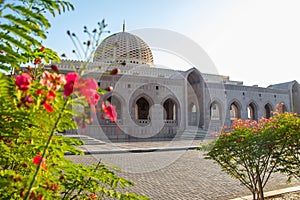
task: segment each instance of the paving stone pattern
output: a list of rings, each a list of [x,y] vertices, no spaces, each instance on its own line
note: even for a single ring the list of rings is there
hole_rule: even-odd
[[[231,178],[226,174],[215,164],[209,160],[205,160],[202,152],[191,150],[182,150],[178,151],[159,151],[140,153],[109,153],[80,156],[67,156],[75,162],[87,165],[95,164],[100,160],[114,165],[122,169],[121,176],[134,182],[136,186],[128,188],[131,191],[142,195],[146,195],[153,199],[189,199],[202,199],[206,200],[213,199],[229,199],[246,195],[250,195],[247,189],[239,184],[239,182]],[[295,181],[287,185],[285,176],[278,174],[272,178],[267,186],[267,191],[299,185],[300,183]]]

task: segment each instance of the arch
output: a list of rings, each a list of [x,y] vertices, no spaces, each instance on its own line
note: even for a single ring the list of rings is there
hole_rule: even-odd
[[[146,98],[142,97],[138,98],[135,104],[136,114],[136,120],[149,120],[150,122],[150,112],[149,114],[150,109],[150,105]]]
[[[216,100],[214,101],[210,104],[210,116],[211,120],[220,120],[222,119],[221,110],[221,104],[217,101]]]
[[[264,118],[269,119],[272,115],[272,110],[273,110],[271,105],[272,104],[268,103],[264,106]]]
[[[164,120],[177,120],[178,118],[178,106],[176,102],[171,98],[169,98],[165,100],[163,104],[164,110],[165,110],[164,115]]]
[[[235,120],[240,118],[240,114],[241,110],[240,109],[240,104],[239,106],[238,102],[235,101],[231,103],[230,106],[230,120]]]
[[[248,119],[253,120],[257,120],[258,117],[257,112],[257,107],[255,103],[253,102],[252,102],[248,104],[247,109],[247,115]]]
[[[205,126],[205,122],[204,117],[205,116],[204,111],[204,81],[201,73],[195,68],[191,68],[190,70],[186,71],[186,74],[185,74],[187,82],[186,81],[187,91],[187,108],[188,112],[187,121],[188,126],[197,126],[201,128]],[[192,111],[196,111],[197,112],[192,112]]]

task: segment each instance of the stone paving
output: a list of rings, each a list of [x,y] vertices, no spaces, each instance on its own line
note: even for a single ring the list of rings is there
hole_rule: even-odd
[[[245,189],[239,182],[231,178],[226,174],[215,164],[210,160],[205,160],[202,152],[190,149],[198,145],[201,141],[178,141],[172,144],[168,141],[161,142],[145,142],[121,143],[94,145],[85,145],[82,150],[89,151],[94,154],[80,156],[68,155],[68,158],[78,163],[82,163],[88,165],[95,164],[100,160],[118,167],[122,169],[121,176],[134,182],[136,186],[128,188],[131,191],[142,195],[146,195],[153,199],[205,199],[229,199],[251,194]],[[300,185],[300,182],[293,181],[292,184],[287,185],[285,176],[279,174],[273,177],[267,186],[267,191],[298,185]],[[140,151],[131,151],[133,150],[142,150]],[[185,145],[186,149],[183,148]]]

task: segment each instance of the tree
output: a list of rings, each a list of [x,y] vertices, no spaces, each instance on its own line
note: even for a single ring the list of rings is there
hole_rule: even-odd
[[[201,149],[208,151],[205,158],[214,160],[225,172],[234,178],[238,179],[242,184],[250,190],[253,196],[253,199],[264,199],[264,194],[263,190],[272,174],[277,171],[288,173],[289,176],[299,176],[299,156],[300,120],[295,113],[281,113],[275,112],[273,117],[269,119],[261,119],[260,122],[239,119],[234,121],[231,127],[224,127],[221,132],[220,136],[214,141],[208,145],[202,147]]]
[[[61,0],[52,1],[48,0],[22,0],[13,2],[9,2],[2,0],[0,0],[0,17],[1,21],[0,26],[0,69],[7,71],[13,72],[14,69],[19,69],[22,64],[32,63],[39,64],[42,60],[47,63],[51,61],[59,61],[59,58],[55,52],[48,48],[41,50],[42,42],[47,37],[46,32],[51,26],[45,14],[49,13],[54,16],[63,12],[74,9],[73,5],[69,2]]]

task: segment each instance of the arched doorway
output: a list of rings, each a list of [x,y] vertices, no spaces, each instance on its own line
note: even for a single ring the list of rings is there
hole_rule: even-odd
[[[215,101],[212,104],[211,102],[210,109],[210,116],[211,120],[221,120],[221,107],[219,103]]]
[[[253,120],[257,120],[257,110],[256,106],[253,102],[251,103],[247,106],[247,115],[248,119]]]
[[[232,121],[240,118],[240,110],[237,103],[235,102],[233,102],[230,106],[230,120]]]
[[[136,102],[135,106],[136,110],[136,119],[138,123],[149,123],[151,119],[150,118],[149,112],[150,106],[149,102],[143,97],[139,98]]]
[[[272,108],[270,104],[268,102],[264,107],[264,118],[268,119],[272,116],[272,112],[271,114],[272,111]]]
[[[204,105],[204,82],[202,75],[196,68],[191,68],[193,69],[188,70],[186,78],[187,82],[187,111],[188,109],[187,118],[187,125],[190,126],[198,126],[199,128],[203,128],[205,127],[204,118],[205,114]]]

